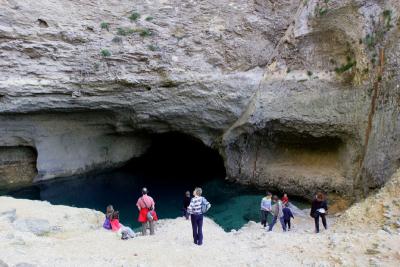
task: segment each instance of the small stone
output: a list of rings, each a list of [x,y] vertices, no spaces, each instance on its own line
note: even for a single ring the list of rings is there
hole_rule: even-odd
[[[382,227],[382,230],[386,232],[387,233],[392,234],[392,232],[389,226],[386,225]]]

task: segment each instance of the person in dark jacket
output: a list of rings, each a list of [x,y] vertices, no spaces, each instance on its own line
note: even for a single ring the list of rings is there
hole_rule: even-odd
[[[289,232],[291,229],[291,218],[294,218],[293,214],[290,208],[288,203],[287,202],[284,206],[283,211],[282,209],[283,213],[285,227]]]
[[[319,233],[319,218],[321,217],[324,228],[327,229],[326,214],[328,209],[327,202],[323,193],[319,192],[316,196],[312,203],[310,214],[310,216],[314,218],[315,222],[315,229],[316,233]]]
[[[187,209],[190,204],[191,200],[191,196],[190,191],[186,191],[185,196],[183,200],[183,213],[184,217],[188,220],[189,218],[189,212],[188,214]]]

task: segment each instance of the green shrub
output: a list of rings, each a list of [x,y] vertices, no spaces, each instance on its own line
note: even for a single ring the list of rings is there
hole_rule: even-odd
[[[345,64],[339,67],[335,68],[335,72],[338,74],[341,74],[349,70],[354,66],[356,65],[356,61],[348,60],[349,61]]]
[[[144,19],[147,21],[152,21],[154,18],[151,16],[149,16]]]
[[[129,17],[130,20],[132,21],[136,21],[140,18],[140,14],[137,12],[133,12]]]
[[[107,22],[101,22],[100,26],[102,30],[103,29],[107,29],[105,30],[109,31],[109,23]]]
[[[139,30],[139,34],[142,38],[143,37],[151,36],[153,34],[151,30],[146,28],[142,29]]]
[[[124,28],[117,28],[117,35],[124,36],[128,35],[127,34],[127,33]]]
[[[391,24],[392,16],[392,11],[390,10],[384,10],[382,14],[384,20],[384,24],[387,29],[389,29],[393,26]]]
[[[319,8],[318,12],[319,14],[319,16],[321,16],[325,15],[328,11],[328,9],[326,8]]]
[[[126,35],[131,34],[135,32],[136,31],[130,28],[117,28],[117,35],[124,36],[128,36]]]
[[[111,56],[111,52],[107,49],[102,49],[101,52],[100,52],[103,57],[107,57]]]
[[[312,76],[313,74],[313,72],[309,70],[308,69],[307,74],[308,76]]]

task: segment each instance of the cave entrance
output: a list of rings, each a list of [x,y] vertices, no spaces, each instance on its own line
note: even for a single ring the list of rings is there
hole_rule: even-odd
[[[224,163],[222,158],[217,151],[203,144],[200,140],[184,134],[176,132],[168,132],[170,133],[157,134],[151,135],[151,144],[145,154],[138,158],[135,158],[125,165],[125,169],[133,172],[137,174],[145,174],[154,178],[143,183],[154,183],[166,185],[174,185],[178,184],[187,185],[188,188],[192,189],[192,187],[214,179],[224,179],[226,175],[225,170]]]

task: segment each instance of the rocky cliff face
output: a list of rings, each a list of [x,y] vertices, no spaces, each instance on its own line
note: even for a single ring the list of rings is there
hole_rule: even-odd
[[[397,1],[320,1],[312,0],[260,1],[225,0],[219,1],[104,1],[85,0],[69,2],[0,0],[0,119],[0,154],[31,148],[37,152],[36,173],[30,175],[35,181],[117,166],[143,153],[150,143],[147,133],[182,132],[200,139],[207,145],[218,149],[224,158],[228,177],[233,180],[276,188],[300,195],[307,195],[318,189],[345,194],[361,194],[384,183],[400,164],[400,97],[398,64],[400,49],[398,20],[400,5]],[[12,174],[2,180],[12,180]]]

